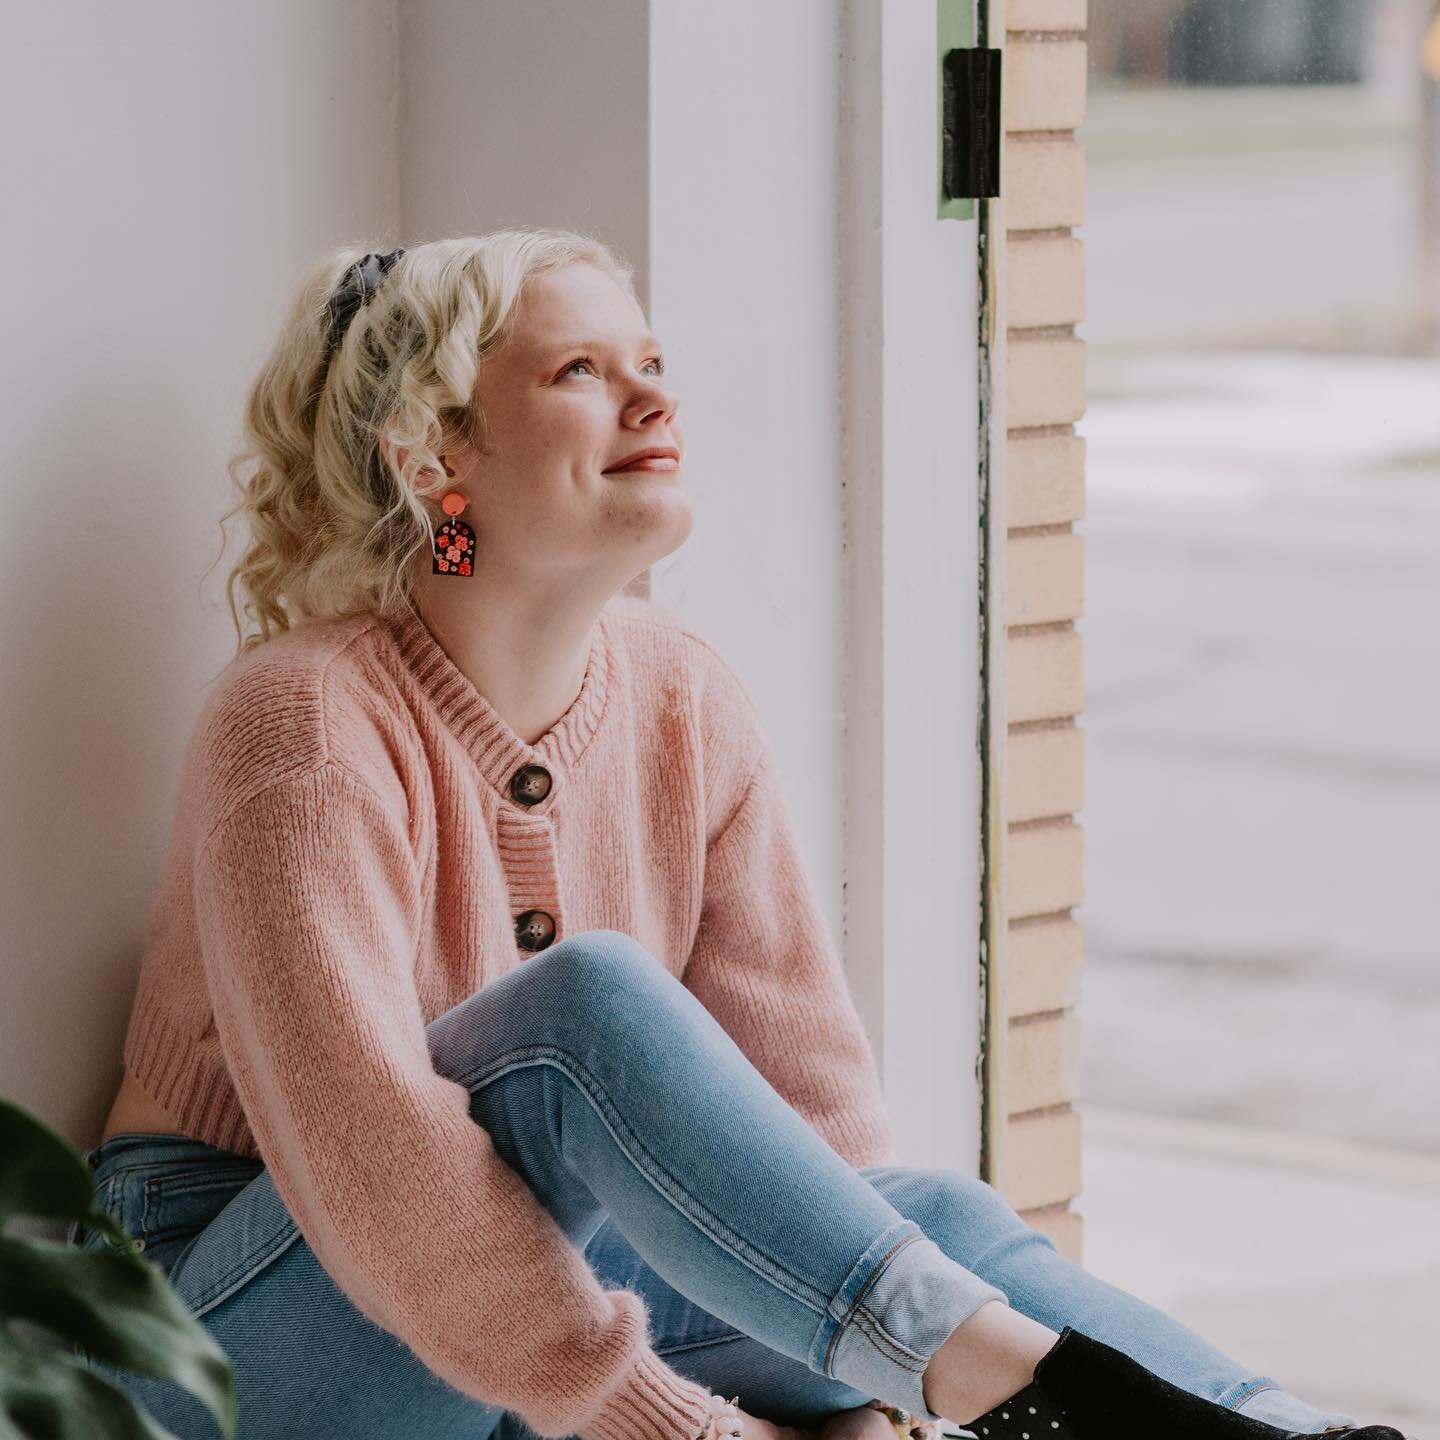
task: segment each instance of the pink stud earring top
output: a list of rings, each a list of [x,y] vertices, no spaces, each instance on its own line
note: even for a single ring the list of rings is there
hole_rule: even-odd
[[[468,503],[466,497],[458,491],[449,491],[441,498],[441,507],[448,518],[434,530],[432,573],[465,576],[472,574],[475,547],[473,529],[457,517]]]

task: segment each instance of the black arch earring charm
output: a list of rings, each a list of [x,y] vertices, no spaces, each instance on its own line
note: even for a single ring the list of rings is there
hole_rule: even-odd
[[[433,532],[432,559],[432,573],[460,576],[472,575],[475,549],[473,528],[458,518],[468,502],[459,491],[451,491],[442,496],[441,505],[447,517]]]

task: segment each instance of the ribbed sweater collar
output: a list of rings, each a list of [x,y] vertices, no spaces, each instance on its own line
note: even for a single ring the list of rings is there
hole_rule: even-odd
[[[533,746],[522,740],[452,660],[423,621],[407,609],[382,621],[393,639],[404,666],[433,705],[438,715],[474,760],[481,774],[503,795],[509,796],[512,775],[524,765],[541,764],[558,779],[575,766],[600,726],[614,670],[607,616],[600,612],[581,689],[571,706]],[[556,793],[554,789],[544,802],[531,808],[531,814],[546,812]]]

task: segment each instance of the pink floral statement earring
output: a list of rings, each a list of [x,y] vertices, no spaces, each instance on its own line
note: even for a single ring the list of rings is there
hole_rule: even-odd
[[[432,549],[433,553],[432,573],[468,576],[472,574],[475,549],[473,528],[457,518],[467,505],[466,497],[458,491],[449,491],[441,498],[441,507],[448,518],[434,529]]]

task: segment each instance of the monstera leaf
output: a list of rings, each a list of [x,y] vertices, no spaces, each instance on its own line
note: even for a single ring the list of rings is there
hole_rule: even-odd
[[[0,1440],[176,1440],[128,1394],[73,1357],[23,1341],[10,1323],[19,1320],[44,1326],[110,1366],[176,1382],[192,1392],[209,1409],[227,1440],[233,1440],[236,1418],[234,1374],[227,1356],[174,1292],[161,1269],[131,1248],[132,1237],[96,1205],[92,1175],[83,1155],[63,1137],[17,1105],[0,1098]],[[6,1226],[17,1216],[63,1221],[75,1220],[111,1241],[114,1248],[85,1250],[69,1244],[6,1234]]]

